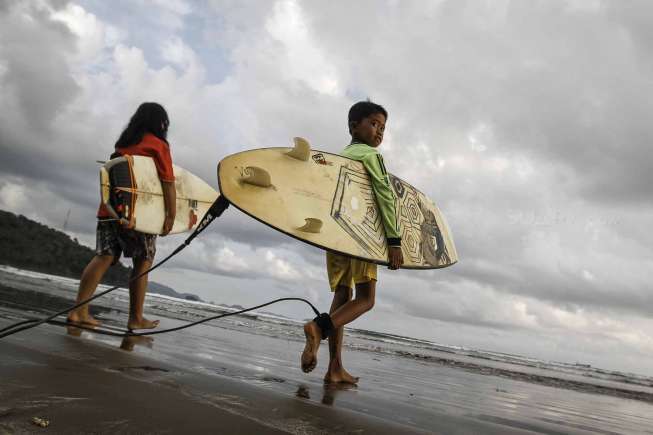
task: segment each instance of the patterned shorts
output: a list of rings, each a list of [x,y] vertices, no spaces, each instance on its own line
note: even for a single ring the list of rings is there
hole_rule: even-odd
[[[99,220],[97,225],[96,236],[96,255],[110,255],[114,256],[114,262],[117,262],[121,254],[129,258],[153,261],[156,253],[156,235],[147,234],[127,229],[123,229],[118,222],[111,220]]]
[[[368,282],[372,280],[377,280],[377,265],[373,263],[367,262],[327,251],[326,255],[327,271],[330,286],[333,292],[340,286],[347,287],[351,289],[357,284]]]

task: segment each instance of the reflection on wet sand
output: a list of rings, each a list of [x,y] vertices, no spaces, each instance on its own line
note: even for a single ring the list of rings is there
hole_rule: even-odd
[[[310,399],[310,391],[308,386],[301,384],[300,384],[297,391],[296,392],[296,396],[300,398],[306,399]]]
[[[127,336],[123,337],[120,345],[120,349],[127,351],[133,351],[135,346],[142,346],[152,350],[153,346],[154,338],[149,336]],[[66,328],[68,335],[76,337],[82,337],[82,332],[86,331],[91,333],[96,332],[101,334],[102,330],[99,328],[95,331],[90,330],[87,328],[82,329],[82,328],[72,325],[67,325]]]
[[[66,327],[67,331],[67,334],[73,336],[77,337],[81,337],[82,331],[83,330],[79,328],[74,326],[68,326]]]
[[[323,394],[321,402],[322,404],[331,406],[335,404],[335,400],[338,394],[343,391],[357,390],[357,385],[346,383],[325,383],[323,389]],[[304,399],[310,399],[310,387],[304,384],[300,384],[295,394],[298,397]]]
[[[148,349],[152,349],[153,347],[154,338],[149,336],[127,336],[129,337],[124,337],[121,343],[120,348],[126,351],[132,351],[136,345],[147,347]]]
[[[325,383],[323,393],[322,404],[329,405],[334,405],[336,396],[342,391],[356,390],[357,386],[355,384],[345,383]]]

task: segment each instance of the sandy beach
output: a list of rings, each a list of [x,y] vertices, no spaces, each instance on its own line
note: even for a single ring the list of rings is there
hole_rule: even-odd
[[[298,356],[304,344],[296,322],[254,315],[230,317],[174,333],[128,340],[48,324],[0,340],[0,433],[255,433],[371,433],[511,434],[532,433],[653,433],[653,393],[647,379],[633,378],[624,383],[614,376],[599,379],[582,376],[565,367],[558,369],[447,351],[426,349],[424,344],[403,345],[398,338],[373,335],[354,330],[348,332],[345,360],[349,370],[362,378],[358,388],[339,389],[323,385],[322,378],[327,356],[326,348],[321,349],[319,366],[314,373],[306,375],[298,368]],[[0,326],[65,306],[74,296],[76,280],[3,269],[0,273]],[[174,327],[203,315],[214,308],[188,302],[150,296],[145,307],[150,316],[162,319],[162,327]],[[108,327],[120,328],[125,321],[126,293],[118,291],[94,305],[94,311]],[[44,429],[30,422],[33,417],[48,418],[50,425]]]
[[[297,433],[407,433],[420,431],[384,420],[337,408],[316,405],[308,401],[286,396],[230,379],[195,374],[187,370],[91,342],[64,336],[60,331],[32,332],[28,339],[2,343],[2,364],[0,370],[4,385],[0,393],[0,432],[5,433],[30,433],[42,430],[31,423],[31,418],[36,416],[49,419],[48,430],[52,433],[248,433],[256,434]]]

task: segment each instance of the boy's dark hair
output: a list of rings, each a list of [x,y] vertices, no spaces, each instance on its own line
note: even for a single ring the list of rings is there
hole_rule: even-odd
[[[141,142],[145,133],[150,133],[167,143],[166,139],[169,122],[168,115],[164,108],[160,104],[152,102],[145,102],[140,105],[135,113],[131,118],[127,126],[115,144],[115,148],[122,148],[137,144]]]
[[[380,105],[367,100],[368,101],[361,101],[354,104],[350,109],[348,115],[348,123],[349,127],[352,122],[357,123],[361,121],[365,118],[373,114],[379,113],[384,115],[387,121],[388,115],[386,109]],[[351,134],[351,126],[349,129]]]

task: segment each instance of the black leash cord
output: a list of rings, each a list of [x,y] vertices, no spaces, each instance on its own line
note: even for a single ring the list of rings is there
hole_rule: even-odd
[[[223,196],[219,196],[204,216],[194,232],[179,246],[169,255],[146,271],[130,279],[127,284],[138,279],[162,265],[189,245],[193,239],[206,229],[211,222],[222,214],[230,204]],[[78,308],[108,293],[120,288],[120,286],[115,286],[111,288],[80,302],[73,306],[42,319],[36,319],[21,321],[0,329],[0,339],[24,330],[30,329],[45,323],[53,321],[56,317],[65,314]]]
[[[238,311],[214,316],[206,318],[190,323],[178,327],[147,332],[137,333],[128,330],[127,332],[121,333],[104,330],[99,330],[89,326],[55,320],[48,321],[47,323],[63,326],[73,327],[86,330],[100,334],[118,337],[129,337],[146,336],[167,333],[182,330],[203,323],[213,320],[236,315],[255,310],[276,303],[284,301],[291,301],[295,300],[304,302],[309,305],[316,315],[320,314],[318,310],[306,299],[294,297],[287,297],[274,300],[263,304]]]
[[[50,321],[61,315],[66,314],[94,300],[121,287],[119,286],[114,286],[83,301],[71,307],[51,315],[48,318],[28,320],[16,323],[0,330],[0,340],[8,335],[12,335],[21,331],[33,328]],[[130,283],[152,271],[167,261],[186,247],[186,244],[182,244],[164,259],[146,271],[130,279],[127,283]]]

